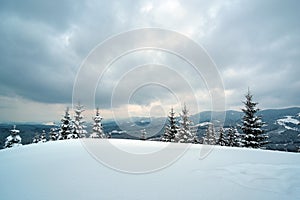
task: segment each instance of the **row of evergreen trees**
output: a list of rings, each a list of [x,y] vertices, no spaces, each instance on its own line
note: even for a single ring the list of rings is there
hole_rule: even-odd
[[[189,119],[188,111],[185,104],[180,115],[180,119],[178,122],[173,107],[170,111],[168,117],[168,124],[166,125],[164,133],[161,138],[161,141],[168,142],[191,143],[199,143],[213,145],[246,147],[257,148],[261,147],[267,143],[267,136],[262,128],[264,124],[260,116],[257,116],[258,108],[256,108],[258,103],[252,101],[253,96],[248,89],[248,92],[245,97],[246,97],[246,101],[243,102],[246,108],[242,109],[244,114],[240,128],[243,133],[239,133],[236,127],[231,127],[225,131],[221,126],[216,133],[213,123],[209,123],[209,124],[203,138],[197,138],[197,129],[192,123]]]
[[[160,141],[167,142],[190,143],[199,143],[212,145],[248,147],[255,148],[259,148],[266,144],[267,137],[262,129],[263,123],[260,117],[256,115],[259,110],[256,102],[253,102],[252,97],[253,97],[249,90],[245,97],[247,101],[243,102],[246,108],[242,109],[244,114],[240,128],[244,133],[239,133],[236,127],[231,127],[225,131],[223,127],[219,127],[217,133],[213,123],[209,123],[203,138],[198,138],[197,133],[197,126],[193,126],[192,122],[189,118],[189,113],[185,104],[183,108],[179,120],[175,115],[174,109],[172,107],[168,116],[168,122]],[[63,117],[61,120],[61,124],[59,128],[50,128],[49,139],[53,141],[58,140],[85,138],[87,133],[84,118],[82,114],[84,111],[83,106],[78,103],[74,110],[74,119],[72,119],[68,108],[67,108]],[[89,137],[94,138],[107,138],[107,135],[103,132],[103,127],[101,122],[103,118],[100,115],[98,107],[95,115],[93,118],[94,123],[93,126],[93,131]],[[21,145],[21,138],[18,131],[15,126],[10,132],[12,133],[6,139],[4,148],[9,148],[14,146]],[[47,142],[45,130],[40,135],[36,135],[33,139],[33,143]],[[146,130],[141,130],[141,139],[146,141]]]
[[[85,124],[84,117],[82,114],[84,111],[83,106],[78,103],[74,110],[74,119],[72,119],[69,110],[69,108],[67,108],[63,117],[61,120],[61,124],[59,129],[57,128],[52,128],[50,131],[49,136],[49,140],[55,141],[56,140],[61,140],[72,139],[83,138],[87,137],[87,133]],[[102,117],[99,112],[99,107],[98,109],[97,107],[95,116],[93,118],[94,123],[93,126],[93,131],[89,136],[89,137],[94,138],[106,138],[106,136],[103,130],[102,122],[101,122],[103,118]]]
[[[70,139],[85,138],[87,134],[84,118],[82,114],[84,111],[83,106],[78,103],[74,110],[74,115],[72,120],[69,108],[67,108],[63,117],[59,128],[55,127],[51,128],[49,134],[49,139],[50,141]],[[93,126],[93,132],[88,137],[95,138],[105,138],[107,137],[103,130],[102,121],[102,117],[99,112],[99,110],[97,107],[95,116],[93,118],[94,123]],[[4,148],[9,148],[22,145],[21,142],[22,140],[19,134],[20,131],[16,129],[15,125],[11,131],[10,129],[10,135],[6,139],[5,143]],[[46,132],[43,130],[41,134],[37,134],[32,138],[32,143],[42,143],[47,141]]]

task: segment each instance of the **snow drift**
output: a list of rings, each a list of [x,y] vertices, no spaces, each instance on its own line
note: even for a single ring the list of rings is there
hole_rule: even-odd
[[[246,199],[262,199],[278,200],[287,199],[298,199],[300,195],[300,154],[228,147],[216,146],[209,155],[202,159],[198,158],[203,145],[192,145],[178,160],[168,167],[151,173],[137,174],[124,173],[105,166],[92,157],[86,150],[82,144],[82,140],[77,139],[28,145],[10,149],[0,150],[0,199],[24,199],[37,200],[70,199],[74,200],[79,199],[168,199]],[[109,141],[120,148],[125,150],[144,153],[158,150],[165,147],[166,143],[158,142],[110,139]],[[102,145],[104,140],[94,139],[97,144]],[[174,144],[177,148],[181,148],[183,144]]]

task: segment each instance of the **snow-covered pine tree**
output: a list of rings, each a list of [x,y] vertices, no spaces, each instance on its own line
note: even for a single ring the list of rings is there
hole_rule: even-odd
[[[203,139],[203,144],[215,145],[216,143],[215,129],[213,124],[211,123],[210,123],[207,128]]]
[[[228,141],[227,146],[229,146],[234,147],[232,146],[238,147],[242,146],[241,141],[240,135],[236,128],[234,127],[230,127],[228,131]]]
[[[245,113],[242,119],[243,120],[241,128],[242,129],[244,134],[244,138],[243,142],[245,147],[255,148],[259,148],[263,146],[263,145],[267,143],[266,138],[267,140],[267,137],[262,129],[263,124],[262,120],[260,116],[256,116],[256,113],[260,110],[256,107],[258,103],[252,101],[253,96],[248,89],[248,93],[245,96],[247,101],[243,102],[245,106],[246,107],[241,110]]]
[[[223,127],[221,127],[218,129],[218,133],[219,137],[217,141],[217,144],[221,146],[226,146],[226,145],[228,142],[226,138],[225,133]]]
[[[59,134],[59,140],[63,140],[72,138],[73,128],[71,117],[69,113],[69,109],[68,106],[65,112],[65,114],[61,120],[61,124]]]
[[[40,135],[40,142],[43,143],[47,141],[46,137],[46,133],[45,130],[42,130],[42,133]]]
[[[180,125],[179,130],[175,136],[175,141],[179,142],[180,143],[194,143],[195,139],[196,141],[196,136],[195,132],[191,129],[192,123],[189,118],[189,115],[188,110],[185,104],[180,115],[181,116],[181,120],[179,121]]]
[[[145,129],[142,129],[141,132],[140,140],[146,140],[146,137],[147,133]]]
[[[74,127],[73,131],[72,138],[82,138],[86,137],[86,135],[87,131],[85,130],[86,126],[84,125],[85,121],[83,120],[84,116],[82,114],[83,110],[84,111],[83,107],[79,102],[74,111],[75,113],[73,123],[73,127]]]
[[[20,134],[19,136],[20,131],[16,129],[16,125],[14,125],[12,130],[10,130],[10,134],[6,139],[5,143],[4,148],[9,148],[19,146],[23,145],[21,143],[22,138],[21,140]]]
[[[106,136],[103,130],[103,126],[101,122],[103,118],[102,117],[99,112],[99,108],[96,109],[96,114],[93,118],[94,123],[93,126],[93,133],[88,137],[93,138],[106,138]]]
[[[172,107],[169,113],[168,118],[168,123],[165,128],[164,133],[161,138],[161,141],[168,142],[173,142],[175,141],[175,137],[179,129],[175,115],[175,113],[173,107]]]
[[[40,141],[40,135],[37,133],[35,133],[35,135],[32,140],[32,143],[39,143]]]
[[[50,129],[49,138],[50,141],[54,141],[58,140],[59,137],[58,128],[54,127]]]

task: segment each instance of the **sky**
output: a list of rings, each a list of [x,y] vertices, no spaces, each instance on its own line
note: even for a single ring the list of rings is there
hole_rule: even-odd
[[[152,27],[174,31],[189,38],[202,47],[215,65],[223,84],[223,88],[218,88],[225,97],[225,109],[241,110],[243,98],[249,87],[261,109],[300,106],[300,79],[300,20],[300,2],[293,0],[282,1],[278,0],[208,1],[196,0],[184,1],[174,0],[158,1],[134,0],[106,1],[102,0],[80,1],[63,0],[59,1],[47,1],[30,0],[26,1],[2,0],[0,6],[0,122],[38,122],[59,121],[67,106],[72,107],[73,102],[85,104],[84,97],[74,99],[74,86],[84,64],[94,50],[110,38],[132,30]],[[94,105],[87,104],[85,114],[90,122],[96,105],[104,118],[136,116],[166,116],[170,107],[174,107],[178,113],[184,101],[192,114],[212,108],[212,91],[206,83],[218,77],[204,77],[196,76],[192,67],[177,56],[164,51],[143,49],[123,56],[113,63],[102,77],[99,76],[95,93]],[[85,79],[87,84],[93,80]],[[157,81],[149,85],[150,80]],[[140,35],[139,40],[146,36]]]

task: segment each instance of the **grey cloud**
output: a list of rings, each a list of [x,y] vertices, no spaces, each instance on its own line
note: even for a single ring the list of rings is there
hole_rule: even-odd
[[[188,34],[195,40],[206,48],[220,70],[226,89],[233,92],[227,101],[229,106],[236,107],[240,105],[244,95],[249,85],[262,107],[285,107],[291,105],[299,105],[299,76],[300,72],[299,63],[300,50],[299,1],[293,1],[201,1],[111,1],[37,1],[2,1],[0,9],[0,96],[11,96],[18,95],[24,98],[39,102],[54,103],[70,103],[72,96],[72,89],[76,74],[82,61],[95,46],[112,35],[135,28],[150,26],[167,28]],[[147,55],[139,58],[124,60],[115,67],[98,92],[97,104],[102,104],[105,109],[109,107],[112,87],[124,71],[120,70],[119,66],[135,66],[152,60]],[[170,98],[162,91],[158,91],[154,88],[147,88],[156,95],[150,95],[142,92],[134,97],[137,104],[147,105],[158,98],[165,99]],[[192,72],[183,69],[190,66],[181,65],[182,77],[192,77],[188,80],[199,90],[205,89],[204,81],[193,77]],[[165,56],[155,61],[172,66],[183,64],[177,59]],[[185,94],[180,84],[173,80],[169,80],[168,85],[178,85],[176,93]],[[136,81],[141,80],[148,75],[137,77]],[[149,4],[153,4],[148,8],[143,8]],[[161,75],[167,77],[167,73]]]

